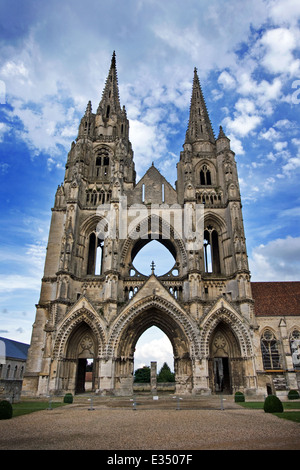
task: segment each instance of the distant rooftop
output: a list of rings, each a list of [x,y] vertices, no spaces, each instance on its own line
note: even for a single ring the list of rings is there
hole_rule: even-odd
[[[5,352],[6,358],[18,359],[22,360],[26,360],[28,351],[30,345],[12,340],[6,338],[0,337],[0,341],[4,342],[5,346]]]
[[[300,316],[300,281],[291,281],[289,282],[251,282],[252,294],[255,302],[254,307],[256,316]]]

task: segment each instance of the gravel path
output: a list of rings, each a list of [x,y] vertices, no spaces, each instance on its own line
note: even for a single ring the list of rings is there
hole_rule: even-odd
[[[88,410],[89,406],[81,404],[69,405],[51,410],[41,411],[7,420],[0,421],[0,450],[6,450],[55,450],[185,450],[300,450],[300,424],[288,421],[266,413],[262,410],[248,410],[234,404],[226,409],[171,409],[139,407],[135,410],[121,406],[119,408],[95,404],[95,410]]]

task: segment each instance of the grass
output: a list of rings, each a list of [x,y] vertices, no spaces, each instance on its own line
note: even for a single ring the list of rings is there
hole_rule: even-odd
[[[289,420],[300,423],[300,405],[300,401],[296,401],[291,402],[282,402],[284,410],[284,412],[282,413],[272,413],[276,416],[280,418]],[[264,405],[264,402],[240,402],[242,403],[238,403],[245,408],[252,409],[263,409]],[[299,411],[295,411],[295,410],[299,410]]]
[[[22,415],[27,414],[38,411],[45,410],[49,408],[49,402],[47,401],[21,401],[21,402],[13,404],[13,418]],[[61,402],[53,402],[52,401],[51,406],[52,409],[65,405],[65,403]]]

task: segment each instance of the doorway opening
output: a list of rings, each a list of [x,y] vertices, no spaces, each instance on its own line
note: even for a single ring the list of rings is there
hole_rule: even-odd
[[[143,333],[138,340],[135,347],[134,360],[134,370],[147,366],[150,366],[151,362],[157,362],[157,371],[158,373],[166,361],[172,372],[174,372],[174,354],[172,345],[167,335],[158,327],[152,326]]]
[[[93,358],[78,358],[77,365],[77,374],[76,381],[75,394],[80,394],[94,390],[94,376],[93,372],[94,366]]]
[[[229,366],[229,361],[228,357],[215,357],[213,360],[213,367],[214,377],[215,389],[216,393],[226,393],[231,394],[231,386]]]

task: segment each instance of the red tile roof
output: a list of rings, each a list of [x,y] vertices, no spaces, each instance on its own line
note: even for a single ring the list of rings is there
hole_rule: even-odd
[[[292,316],[300,315],[300,282],[294,282],[251,282],[253,298],[255,302],[254,307],[256,316],[285,316],[294,315]]]

